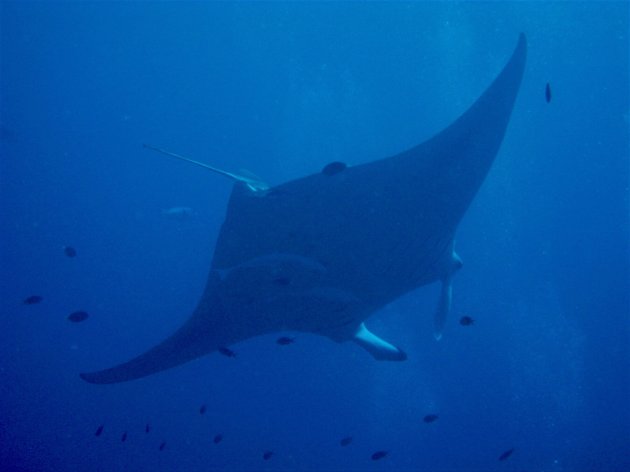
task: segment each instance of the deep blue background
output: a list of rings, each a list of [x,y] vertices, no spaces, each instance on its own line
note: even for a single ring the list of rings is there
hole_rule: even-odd
[[[173,3],[139,2],[57,3],[1,2],[0,170],[1,174],[0,470],[204,470],[215,469],[442,470],[630,470],[629,356],[628,131],[628,2],[541,3]],[[316,171],[334,159],[356,164],[394,154],[433,135],[467,108],[503,66],[522,30],[529,38],[529,57],[524,81],[499,158],[459,229],[456,248],[466,264],[455,280],[454,312],[440,343],[430,335],[438,287],[426,287],[400,300],[369,321],[369,328],[408,351],[407,363],[378,363],[357,347],[301,333],[292,346],[276,346],[274,335],[235,345],[237,360],[215,354],[170,371],[125,384],[98,387],[79,380],[78,372],[106,367],[135,355],[167,336],[187,318],[203,288],[231,185],[219,176],[142,149],[145,141],[229,170],[246,168],[275,184]],[[182,222],[163,217],[162,209],[189,205],[197,214]],[[67,314],[82,308],[92,316],[82,324],[68,323]],[[33,293],[45,297],[41,305],[25,306],[21,301]],[[462,328],[456,319],[465,314],[477,319],[474,327]],[[387,458],[374,463],[369,456],[379,448],[390,451]],[[545,83],[552,83],[553,102],[544,102]],[[77,248],[76,259],[64,257],[64,244]],[[504,463],[496,457],[513,446],[516,452]],[[421,422],[426,413],[440,414],[435,424]],[[353,445],[341,449],[338,440],[352,434]],[[261,460],[264,449],[277,453],[270,461]],[[221,445],[211,444],[215,433],[225,435]],[[93,436],[98,424],[105,424],[102,437]]]

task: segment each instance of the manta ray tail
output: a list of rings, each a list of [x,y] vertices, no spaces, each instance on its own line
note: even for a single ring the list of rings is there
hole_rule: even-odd
[[[207,169],[236,181],[244,184],[253,192],[269,190],[269,185],[261,180],[251,172],[243,170],[240,174],[248,174],[246,175],[241,175],[226,171],[175,153],[147,144],[142,144],[146,148],[174,158],[188,162]]]

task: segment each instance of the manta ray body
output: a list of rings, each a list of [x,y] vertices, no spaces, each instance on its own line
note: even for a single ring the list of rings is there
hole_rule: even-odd
[[[485,178],[502,142],[522,78],[526,55],[526,38],[521,35],[512,56],[494,81],[469,109],[445,129],[427,141],[399,154],[369,163],[350,167],[334,162],[321,172],[271,187],[256,178],[241,176],[192,161],[235,180],[225,219],[216,246],[207,283],[197,307],[186,323],[167,339],[137,357],[111,368],[81,375],[88,382],[100,384],[128,381],[168,369],[251,337],[284,330],[302,331],[322,335],[338,342],[353,340],[378,360],[404,360],[407,356],[402,350],[371,333],[363,323],[369,316],[406,293],[427,284],[441,282],[441,291],[434,322],[435,334],[439,340],[451,303],[451,278],[462,264],[453,247],[457,226]]]

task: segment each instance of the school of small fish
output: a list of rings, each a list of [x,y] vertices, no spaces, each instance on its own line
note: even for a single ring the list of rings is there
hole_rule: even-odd
[[[79,323],[89,319],[88,311],[79,310],[68,314],[67,319],[73,323]],[[44,298],[42,295],[30,295],[22,300],[23,305],[37,305],[43,302]],[[343,163],[334,163],[328,165],[323,172],[327,175],[333,175],[343,169]],[[371,461],[378,461],[384,459],[391,453],[387,450],[377,450],[370,455]],[[276,339],[276,344],[283,346],[295,343],[295,337],[281,336]],[[225,346],[219,347],[219,353],[230,358],[236,358],[236,352]],[[75,258],[78,254],[73,246],[63,246],[63,252],[69,258]],[[460,317],[459,324],[463,326],[471,326],[476,321],[468,315]],[[433,423],[438,420],[439,415],[430,412],[421,419],[426,423]],[[352,436],[344,436],[339,441],[339,445],[344,448],[350,446],[354,440]],[[498,456],[498,461],[505,461],[514,453],[515,447],[506,450]],[[264,450],[261,457],[266,461],[271,460],[277,453],[272,450]],[[105,424],[99,424],[94,433],[95,438],[103,435],[105,428]],[[220,444],[224,438],[221,433],[216,433],[212,439],[212,443],[216,445]],[[548,82],[545,89],[545,97],[548,104],[551,99],[551,90]],[[166,448],[167,442],[163,439],[158,446],[158,451],[163,452]],[[290,279],[278,278],[275,283],[286,285],[290,283]],[[126,442],[128,438],[128,431],[123,431],[120,437],[120,442]],[[202,404],[199,409],[199,414],[204,415],[207,410],[207,404]],[[151,423],[145,423],[145,435],[152,431]]]

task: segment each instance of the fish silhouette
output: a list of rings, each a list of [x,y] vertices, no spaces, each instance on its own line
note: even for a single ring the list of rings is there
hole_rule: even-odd
[[[426,423],[431,423],[436,421],[439,417],[437,414],[426,414],[428,415],[424,416],[423,421]]]
[[[88,313],[84,311],[76,311],[68,315],[67,319],[72,322],[77,323],[84,321],[89,317]]]
[[[500,461],[504,461],[508,459],[513,453],[515,449],[513,448],[507,450],[500,455],[498,459]]]
[[[548,83],[547,82],[545,89],[545,98],[547,103],[550,103],[551,101],[552,96],[550,84]]]
[[[382,459],[388,455],[388,451],[382,450],[380,451],[375,452],[371,455],[371,459],[375,461],[378,460]]]
[[[42,302],[44,297],[36,295],[32,295],[23,300],[23,304],[29,305],[38,304]]]

